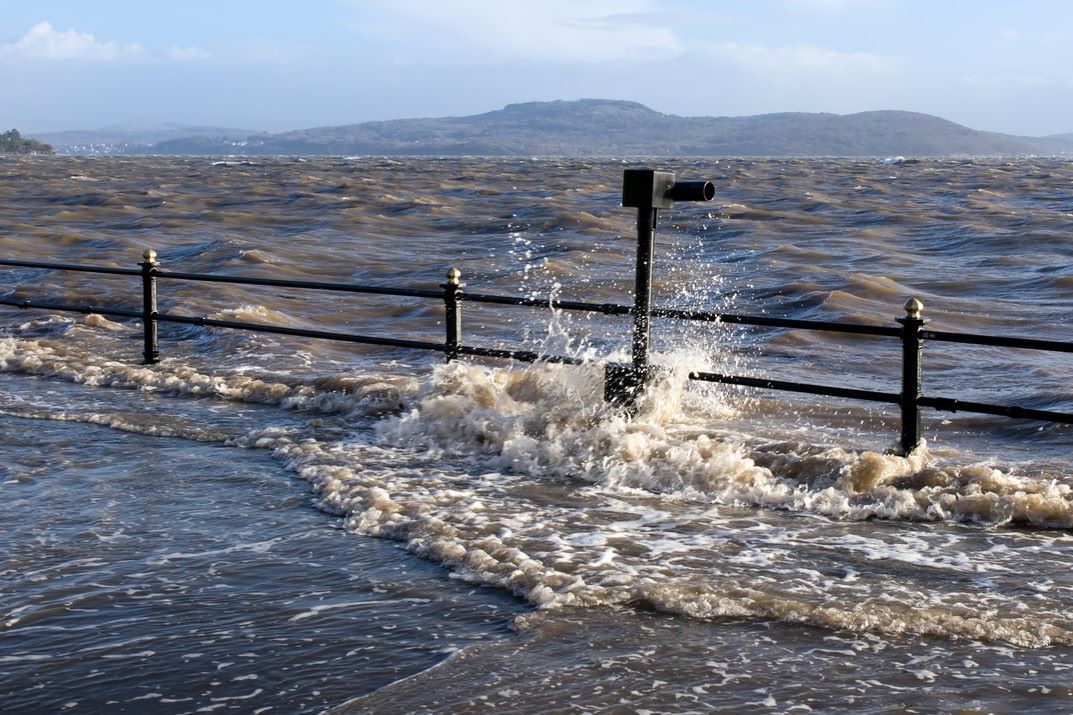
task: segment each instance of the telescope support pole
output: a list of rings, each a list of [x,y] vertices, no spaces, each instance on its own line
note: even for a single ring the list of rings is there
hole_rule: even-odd
[[[650,332],[651,322],[651,298],[655,232],[658,216],[658,208],[638,208],[637,231],[637,245],[634,302],[634,326],[632,346],[632,362],[635,369],[646,374],[649,366]]]

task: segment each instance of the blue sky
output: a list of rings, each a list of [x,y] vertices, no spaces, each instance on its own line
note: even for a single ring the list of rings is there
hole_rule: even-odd
[[[852,112],[879,109],[899,109],[932,113],[978,129],[1030,135],[1073,132],[1073,0],[1055,0],[407,0],[204,1],[42,0],[32,3],[6,0],[0,18],[0,80],[5,88],[0,109],[0,128],[17,127],[28,133],[131,123],[179,122],[273,131],[392,118],[472,114],[492,110],[513,102],[594,97],[637,100],[661,112],[684,115],[742,115],[782,111]]]

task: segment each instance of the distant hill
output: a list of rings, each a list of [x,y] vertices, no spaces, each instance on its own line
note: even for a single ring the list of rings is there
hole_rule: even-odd
[[[229,141],[241,141],[257,133],[251,130],[179,124],[130,124],[111,126],[93,130],[78,130],[47,133],[35,133],[33,138],[50,143],[61,154],[110,154],[143,153],[160,142],[178,139],[187,140],[205,138],[210,138],[217,144],[224,144]]]
[[[0,133],[0,154],[54,154],[53,147],[36,140],[23,138],[17,129],[13,129],[6,132]]]
[[[275,134],[236,135],[237,130],[198,129],[198,134],[177,135],[129,148],[129,153],[279,155],[418,155],[571,156],[1008,156],[1073,152],[1073,134],[1038,139],[977,131],[928,114],[899,111],[875,111],[846,115],[819,113],[784,113],[742,117],[684,117],[659,113],[641,104],[627,101],[587,99],[574,101],[535,102],[509,105],[503,109],[472,116],[393,120],[299,130]]]
[[[1040,143],[1056,152],[1066,154],[1073,154],[1073,132],[1066,134],[1059,134],[1046,136],[1033,140]]]

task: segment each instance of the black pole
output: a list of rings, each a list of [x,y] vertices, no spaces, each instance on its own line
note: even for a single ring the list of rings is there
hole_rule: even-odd
[[[901,421],[900,451],[903,456],[907,456],[920,445],[921,438],[920,415],[920,400],[922,396],[922,351],[923,343],[921,332],[925,322],[920,315],[924,305],[918,300],[914,298],[905,303],[906,317],[896,319],[902,326],[902,389],[900,397]]]
[[[632,346],[632,363],[634,368],[643,373],[647,372],[649,365],[651,294],[655,232],[658,215],[658,208],[638,208],[637,231],[637,244],[634,305],[634,328]]]
[[[157,303],[157,295],[155,271],[159,266],[156,260],[156,251],[149,249],[143,253],[143,262],[140,263],[142,280],[143,296],[142,318],[144,331],[143,364],[156,364],[159,360],[158,344]]]
[[[706,201],[714,198],[714,187],[709,181],[676,183],[674,173],[649,169],[625,169],[623,177],[622,206],[637,208],[637,244],[634,302],[634,320],[631,364],[608,363],[605,368],[604,392],[605,400],[630,407],[643,390],[651,374],[649,357],[651,322],[652,279],[654,256],[654,238],[659,209],[672,208],[675,201]]]
[[[461,272],[456,268],[452,267],[447,274],[447,282],[440,285],[444,291],[443,296],[445,307],[445,353],[447,362],[458,358],[461,344],[461,317],[460,296],[463,286],[460,282]]]

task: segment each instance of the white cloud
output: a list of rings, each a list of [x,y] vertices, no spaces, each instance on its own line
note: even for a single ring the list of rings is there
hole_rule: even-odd
[[[144,53],[138,44],[121,45],[115,42],[98,41],[93,35],[70,29],[63,31],[56,31],[49,22],[40,22],[32,27],[21,39],[12,44],[0,46],[3,53],[28,59],[47,60],[109,61],[123,58],[140,56]]]
[[[543,0],[539,2],[488,2],[484,0],[441,0],[432,3],[419,0],[396,0],[390,12],[402,13],[402,22],[410,28],[429,31],[432,42],[448,43],[452,60],[522,60],[576,62],[601,62],[662,59],[679,54],[681,49],[673,30],[652,23],[650,3],[639,0]]]
[[[706,52],[714,59],[729,63],[745,71],[769,76],[815,74],[843,76],[883,73],[894,70],[899,63],[893,57],[862,52],[840,52],[806,44],[799,44],[776,47],[769,47],[757,44],[743,44],[732,42],[709,44]]]
[[[194,46],[185,47],[173,46],[168,52],[168,59],[179,61],[202,60],[210,58],[211,54],[206,50],[202,48]]]

